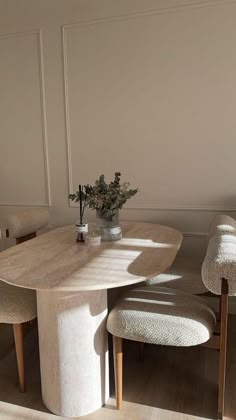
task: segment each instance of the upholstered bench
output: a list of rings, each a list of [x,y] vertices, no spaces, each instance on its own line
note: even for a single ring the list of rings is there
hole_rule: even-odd
[[[127,339],[145,343],[174,346],[182,346],[187,347],[205,343],[206,346],[220,351],[219,373],[218,408],[218,419],[223,419],[224,405],[225,373],[226,363],[227,328],[228,306],[228,295],[236,295],[236,222],[231,218],[227,218],[227,223],[222,223],[222,219],[226,221],[225,216],[217,219],[214,223],[208,243],[207,252],[202,265],[202,280],[206,289],[216,295],[220,296],[220,330],[214,331],[216,320],[213,310],[205,300],[197,296],[172,288],[155,285],[140,286],[127,292],[110,312],[107,322],[107,329],[113,336],[117,407],[120,409],[122,405],[122,340]]]

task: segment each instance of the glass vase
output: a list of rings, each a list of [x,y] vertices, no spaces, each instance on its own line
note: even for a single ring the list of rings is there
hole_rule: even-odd
[[[122,233],[121,228],[119,224],[119,209],[116,210],[113,215],[109,215],[97,208],[96,213],[96,229],[97,233],[101,236],[103,242],[104,241],[113,241],[120,240],[122,237]]]

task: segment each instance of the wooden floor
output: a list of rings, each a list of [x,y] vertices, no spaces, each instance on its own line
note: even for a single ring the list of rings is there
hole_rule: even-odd
[[[124,373],[124,406],[122,411],[115,411],[114,384],[111,388],[111,397],[106,406],[91,415],[80,417],[80,420],[179,420],[212,419],[216,418],[217,394],[218,352],[201,347],[191,348],[172,348],[153,346],[145,346],[145,359],[143,363],[138,362],[136,356],[137,350],[134,343],[126,342],[125,348]],[[11,334],[10,327],[0,328],[0,420],[50,420],[63,419],[48,412],[41,399],[39,365],[37,347],[37,334],[35,328],[28,333],[25,341],[26,352],[27,378],[28,382],[27,393],[21,395],[18,391],[16,371],[16,363],[14,351],[9,351],[9,341],[11,341]],[[229,331],[225,420],[236,419],[236,316],[230,318]]]

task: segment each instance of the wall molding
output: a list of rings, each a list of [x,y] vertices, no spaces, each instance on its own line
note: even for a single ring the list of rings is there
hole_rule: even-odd
[[[191,206],[184,206],[156,205],[145,205],[139,204],[135,206],[126,206],[122,209],[127,210],[152,211],[168,211],[183,212],[187,211],[196,212],[225,212],[229,213],[232,212],[236,212],[236,208],[231,207],[217,206],[201,206],[197,207]],[[69,207],[75,208],[79,207],[79,205],[73,202],[69,201]],[[70,193],[73,189],[73,187],[70,183],[69,187],[70,189]],[[71,170],[71,166],[70,164],[70,168]]]
[[[26,202],[17,202],[19,203],[13,202],[9,202],[5,201],[7,202],[0,202],[0,206],[7,207],[40,207],[49,207],[52,205],[48,203],[42,203],[38,202],[34,203]]]
[[[155,15],[171,13],[175,13],[187,10],[211,7],[215,7],[225,5],[231,5],[236,4],[236,0],[198,0],[200,1],[195,1],[191,3],[184,2],[181,4],[173,6],[162,7],[153,9],[148,9],[131,13],[116,15],[104,18],[98,18],[79,20],[75,22],[71,23],[66,23],[62,25],[62,30],[67,29],[78,26],[87,26],[116,21],[123,21],[143,17],[147,17]]]
[[[50,180],[49,157],[48,146],[47,127],[46,110],[45,87],[45,79],[44,68],[43,45],[43,33],[41,27],[38,32],[38,42],[39,50],[38,48],[39,58],[40,83],[41,103],[41,114],[43,134],[44,157],[45,169],[46,180],[47,198],[47,202],[48,206],[51,206],[51,189]]]
[[[67,49],[66,36],[66,28],[63,24],[62,29],[62,44],[63,66],[63,72],[64,94],[64,105],[65,115],[66,137],[66,143],[67,163],[68,183],[68,195],[73,191],[72,170],[72,154],[71,145],[70,122],[69,98],[68,73]],[[74,204],[73,206],[68,198],[69,207],[76,207]]]
[[[0,32],[0,40],[3,39],[16,38],[20,37],[36,35],[37,39],[38,54],[39,76],[40,95],[41,117],[42,132],[43,152],[44,162],[45,180],[45,184],[47,198],[46,202],[42,203],[20,202],[14,202],[0,201],[0,206],[39,206],[43,207],[47,206],[51,206],[51,197],[50,174],[49,167],[48,146],[47,129],[46,112],[45,89],[44,63],[43,58],[43,42],[42,29],[38,28],[30,31],[18,32],[14,33],[2,34]]]
[[[125,210],[145,210],[172,211],[196,211],[196,212],[200,211],[205,212],[219,212],[223,211],[228,212],[236,212],[236,208],[230,207],[225,207],[220,205],[218,206],[200,206],[196,207],[192,206],[182,206],[158,205],[152,204],[154,205],[145,205],[139,204],[135,206],[129,206],[125,207]]]
[[[69,85],[68,74],[68,60],[67,37],[67,31],[75,27],[84,27],[92,25],[103,24],[111,22],[116,22],[123,21],[140,17],[144,17],[188,9],[193,9],[205,7],[236,4],[236,0],[216,0],[212,1],[200,1],[189,4],[184,4],[177,6],[139,12],[126,15],[83,21],[79,21],[74,23],[62,25],[62,43],[63,65],[64,98],[65,121],[66,131],[67,166],[68,180],[68,194],[72,192],[74,188],[73,178],[72,157],[72,143],[70,125]],[[188,206],[174,205],[174,206],[165,204],[161,205],[153,204],[145,205],[139,202],[136,206],[128,205],[124,210],[163,211],[173,211],[180,212],[178,211],[205,212],[236,212],[236,207],[224,206],[222,203],[214,206]],[[73,208],[78,206],[69,200],[68,201],[68,205]]]

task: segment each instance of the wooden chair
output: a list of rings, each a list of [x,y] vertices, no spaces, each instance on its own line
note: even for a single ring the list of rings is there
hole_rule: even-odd
[[[217,230],[209,241],[206,255],[202,267],[202,278],[205,286],[212,294],[220,296],[220,330],[216,328],[216,317],[208,303],[203,299],[176,289],[158,286],[144,286],[130,290],[117,304],[109,314],[107,322],[107,329],[113,336],[117,408],[122,408],[122,340],[127,339],[145,343],[174,346],[192,346],[201,344],[220,351],[219,366],[218,411],[218,419],[222,419],[224,414],[224,402],[227,335],[228,303],[228,295],[236,295],[236,234],[234,230],[226,232]]]
[[[155,285],[169,287],[193,294],[200,295],[206,295],[210,296],[210,293],[202,281],[201,270],[204,258],[196,257],[186,257],[177,255],[177,256],[171,267],[164,272],[155,277],[146,280],[143,284],[151,286]],[[236,221],[231,217],[227,215],[217,215],[212,221],[209,227],[208,234],[208,242],[216,232],[221,233],[231,233],[236,232]]]
[[[13,326],[15,346],[17,361],[20,391],[25,392],[26,386],[24,360],[23,337],[23,331],[24,323],[32,320],[37,317],[36,304],[36,298],[35,291],[21,288],[13,286],[2,281],[0,281],[0,323],[12,324]],[[16,244],[20,244],[35,237],[37,231],[48,224],[48,211],[45,209],[40,209],[36,208],[17,212],[17,213],[9,215],[6,220],[6,237],[15,238]]]

